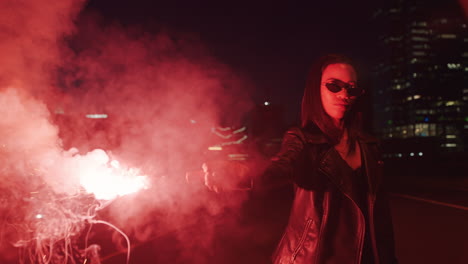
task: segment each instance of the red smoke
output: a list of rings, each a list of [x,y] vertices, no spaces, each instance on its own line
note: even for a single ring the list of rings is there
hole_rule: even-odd
[[[468,0],[458,0],[461,7],[464,13],[466,19],[468,19]]]
[[[226,194],[224,198],[188,184],[184,181],[185,171],[199,169],[211,140],[210,128],[222,122],[226,125],[240,125],[242,116],[251,108],[248,91],[250,85],[228,67],[215,59],[197,38],[174,32],[145,33],[139,29],[101,23],[93,16],[81,15],[77,27],[74,22],[84,1],[21,1],[7,0],[0,2],[0,108],[3,117],[0,122],[2,168],[0,178],[2,226],[2,234],[0,248],[2,262],[14,259],[9,245],[22,235],[5,228],[6,221],[34,221],[35,211],[42,205],[25,201],[40,188],[50,190],[54,195],[66,195],[71,200],[79,183],[67,161],[75,157],[67,149],[76,147],[83,155],[96,148],[102,148],[127,165],[137,167],[152,178],[153,188],[116,200],[102,216],[127,232],[136,240],[145,241],[169,232],[181,248],[199,249],[202,263],[207,261],[213,247],[212,241],[217,217],[227,209],[237,208],[244,199],[244,195]],[[108,115],[109,119],[95,120],[85,118],[86,114],[102,114]],[[190,257],[181,255],[179,260],[183,261]]]
[[[204,153],[212,142],[211,128],[218,125],[221,119],[229,125],[240,125],[242,116],[250,109],[248,93],[249,84],[244,81],[225,65],[215,60],[197,39],[180,34],[165,32],[151,35],[134,28],[125,28],[119,25],[103,26],[90,17],[84,17],[80,24],[80,29],[72,42],[74,52],[65,65],[61,77],[68,88],[72,91],[74,100],[69,104],[63,106],[66,115],[68,110],[82,116],[87,113],[107,113],[109,117],[101,131],[88,135],[83,142],[83,127],[71,127],[62,135],[73,146],[83,145],[84,149],[100,146],[106,142],[114,155],[143,169],[144,174],[153,175],[156,187],[133,196],[125,197],[110,206],[114,222],[138,239],[150,239],[176,230],[175,235],[185,244],[177,246],[191,248],[190,243],[207,251],[212,251],[213,219],[224,211],[223,206],[237,207],[245,197],[240,196],[235,199],[221,200],[204,189],[190,188],[184,180],[185,171],[200,169]],[[184,229],[195,226],[204,226],[188,233]]]

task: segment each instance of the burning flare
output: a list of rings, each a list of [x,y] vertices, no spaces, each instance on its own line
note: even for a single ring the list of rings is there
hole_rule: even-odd
[[[76,161],[79,162],[78,170],[80,184],[88,193],[92,193],[99,200],[111,200],[117,197],[137,192],[142,189],[145,189],[149,187],[147,176],[139,175],[139,170],[132,168],[123,168],[117,160],[110,161],[109,157],[102,149],[95,149],[84,157],[81,157]]]

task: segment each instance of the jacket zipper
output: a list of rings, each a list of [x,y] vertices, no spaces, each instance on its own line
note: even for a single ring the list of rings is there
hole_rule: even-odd
[[[358,256],[356,260],[356,263],[360,264],[361,263],[363,247],[365,234],[365,223],[364,221],[364,225],[362,225],[361,224],[360,233],[361,233],[359,245],[359,252]],[[361,221],[363,217],[364,218],[361,213],[360,215]],[[363,220],[365,221],[365,219]],[[363,227],[364,226],[364,229]]]
[[[319,263],[321,248],[322,243],[321,242],[323,231],[325,227],[325,223],[327,223],[328,219],[328,214],[329,214],[328,210],[329,206],[328,208],[329,198],[330,200],[329,194],[325,194],[324,201],[323,205],[322,203],[323,209],[323,214],[320,225],[319,233],[317,239],[317,246],[316,250],[317,252],[314,263]]]
[[[295,251],[293,253],[291,263],[294,261],[302,246],[306,238],[308,231],[313,220],[312,219],[308,219],[306,222],[306,224],[303,233],[299,242],[297,246]]]
[[[370,234],[372,245],[373,251],[373,255],[376,262],[376,264],[379,264],[380,262],[379,255],[377,250],[375,234],[374,217],[374,207],[375,199],[372,195],[371,199],[369,199],[369,224]]]

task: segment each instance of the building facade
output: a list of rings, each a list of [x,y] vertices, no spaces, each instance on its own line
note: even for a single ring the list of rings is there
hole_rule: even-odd
[[[381,30],[378,37],[381,53],[377,59],[373,74],[374,91],[374,131],[384,140],[384,157],[388,159],[406,159],[451,157],[463,155],[468,148],[468,22],[456,0],[443,1],[439,0],[392,0],[375,12],[373,20]]]

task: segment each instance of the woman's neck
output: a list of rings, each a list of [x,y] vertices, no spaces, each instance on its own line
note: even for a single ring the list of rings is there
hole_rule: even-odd
[[[343,130],[344,128],[344,120],[342,119],[333,119],[333,123],[335,127],[336,127],[340,130]]]

